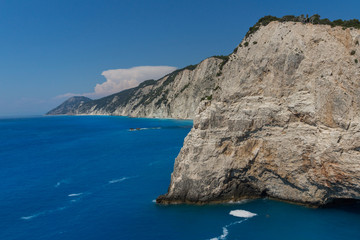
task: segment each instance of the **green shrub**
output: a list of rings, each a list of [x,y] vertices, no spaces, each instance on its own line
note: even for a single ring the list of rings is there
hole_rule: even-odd
[[[333,23],[338,26],[342,26],[344,23],[345,22],[341,19],[337,19],[339,20],[334,20]]]
[[[183,68],[184,69],[193,70],[199,65],[197,64],[193,65],[189,65]]]
[[[356,59],[354,60],[357,65],[358,61],[358,60]]]
[[[353,55],[355,55],[356,51],[354,50],[352,50],[350,54]]]
[[[249,28],[249,30],[246,35],[246,37],[247,37],[256,32],[260,27],[261,26],[265,26],[269,24],[270,22],[274,21],[278,21],[279,19],[279,18],[269,15],[267,16],[265,16],[259,19],[257,23],[253,26]]]
[[[220,76],[221,74],[221,70],[222,70],[224,65],[229,61],[229,56],[220,55],[216,55],[212,57],[217,58],[223,60],[219,67],[220,71],[220,72],[217,73],[217,76]]]
[[[257,43],[257,41],[254,41],[253,44],[256,45]]]
[[[212,99],[212,95],[208,96],[206,96],[201,98],[201,101],[206,100],[207,100],[211,101]]]
[[[219,55],[215,55],[212,57],[226,61],[228,60],[229,56]]]
[[[215,91],[219,89],[221,90],[221,87],[220,86],[216,86],[213,90]]]
[[[181,93],[190,86],[190,83],[186,84],[180,91],[180,93]]]
[[[358,40],[354,43],[357,45],[359,45],[359,41]]]
[[[244,45],[246,47],[250,44],[247,42],[245,42]]]
[[[360,29],[360,21],[357,19],[347,20],[343,20],[339,19],[334,21],[330,21],[330,20],[326,18],[321,20],[320,15],[316,14],[310,17],[306,16],[306,18],[303,14],[299,16],[288,15],[281,17],[283,18],[278,18],[274,16],[266,16],[262,18],[259,19],[257,23],[253,26],[249,28],[249,30],[246,35],[246,37],[248,37],[252,34],[256,32],[261,26],[265,26],[269,24],[269,23],[273,21],[286,22],[296,22],[309,23],[316,24],[329,25],[332,27],[338,26],[342,26],[344,30],[347,28],[353,28]]]

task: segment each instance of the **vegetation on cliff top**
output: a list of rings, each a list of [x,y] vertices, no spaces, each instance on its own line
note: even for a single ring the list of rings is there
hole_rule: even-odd
[[[250,27],[248,33],[247,31],[246,37],[250,36],[252,34],[258,30],[261,26],[265,26],[274,21],[283,22],[296,22],[309,23],[316,24],[329,25],[332,27],[338,26],[342,26],[344,29],[349,28],[355,28],[360,29],[360,22],[358,19],[344,20],[340,19],[332,21],[326,18],[322,19],[321,19],[320,15],[316,14],[310,17],[302,15],[298,16],[290,15],[283,16],[282,18],[278,18],[274,16],[269,15],[261,18],[258,21],[254,26]]]

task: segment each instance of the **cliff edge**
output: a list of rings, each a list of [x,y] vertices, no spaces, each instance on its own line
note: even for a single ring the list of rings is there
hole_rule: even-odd
[[[308,23],[273,21],[247,36],[238,47],[236,51],[220,64],[216,76],[216,84],[211,97],[201,101],[194,118],[194,126],[186,138],[182,149],[176,159],[168,192],[157,199],[157,203],[202,203],[219,202],[266,196],[293,202],[314,205],[323,205],[342,200],[360,199],[360,64],[359,29],[335,27],[328,25],[315,25]]]

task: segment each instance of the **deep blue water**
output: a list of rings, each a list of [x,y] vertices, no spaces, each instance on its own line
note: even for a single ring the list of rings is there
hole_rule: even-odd
[[[314,209],[263,199],[240,203],[204,206],[189,206],[185,205],[167,206],[158,206],[153,201],[158,195],[166,192],[169,183],[174,161],[191,126],[192,121],[183,121],[91,116],[77,117],[44,117],[0,119],[0,240],[19,239],[33,240],[50,239],[180,239],[284,239],[360,239],[360,208],[349,207],[326,209]],[[229,215],[230,211],[239,209],[258,214],[251,218],[242,218]],[[128,131],[132,127],[148,128],[140,131]]]

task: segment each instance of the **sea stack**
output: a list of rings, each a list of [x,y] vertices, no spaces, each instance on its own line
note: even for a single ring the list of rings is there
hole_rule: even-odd
[[[220,202],[265,196],[297,203],[319,206],[342,201],[360,199],[360,62],[360,30],[353,28],[297,22],[285,22],[273,21],[247,36],[233,53],[219,65],[215,87],[211,96],[204,96],[194,118],[194,126],[185,140],[183,148],[176,159],[168,192],[157,199],[157,203],[203,203]]]

